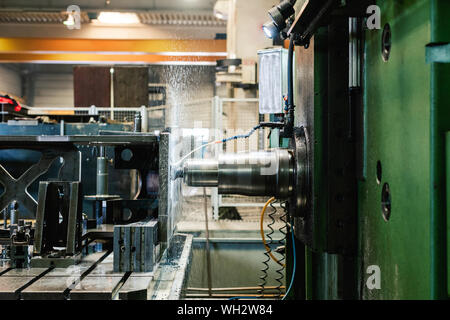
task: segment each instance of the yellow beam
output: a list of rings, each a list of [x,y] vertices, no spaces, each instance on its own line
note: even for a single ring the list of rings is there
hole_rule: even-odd
[[[113,64],[118,63],[140,63],[144,64],[167,63],[206,63],[204,62],[212,63],[225,57],[222,56],[204,56],[165,55],[160,55],[156,54],[152,55],[146,54],[139,55],[131,54],[103,54],[81,53],[67,53],[45,54],[32,54],[22,53],[16,54],[4,53],[0,53],[0,63],[30,63],[37,62],[84,63],[109,63]]]
[[[182,53],[226,53],[226,40],[177,40],[169,39],[163,40],[159,39],[141,40],[126,39],[122,40],[96,39],[54,39],[46,38],[42,39],[38,38],[0,38],[0,53],[75,53],[73,52],[85,53],[129,54],[128,53],[138,54],[173,53],[171,52]]]

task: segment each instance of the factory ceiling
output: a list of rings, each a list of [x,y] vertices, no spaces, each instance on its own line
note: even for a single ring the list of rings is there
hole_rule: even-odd
[[[217,19],[212,12],[203,11],[199,12],[175,11],[147,11],[143,12],[137,12],[138,18],[142,24],[155,25],[171,25],[214,26],[226,26],[226,21]],[[63,12],[37,11],[2,11],[0,13],[0,23],[38,24],[54,24],[63,23],[67,18],[67,13]],[[89,23],[90,19],[87,12],[85,11],[81,13],[81,23]]]
[[[226,54],[225,40],[216,40],[216,35],[225,33],[227,22],[216,18],[213,11],[215,0],[79,0],[60,0],[56,1],[44,0],[0,0],[0,61],[4,63],[8,62],[23,63],[122,63],[195,63],[212,64]],[[125,23],[117,16],[133,16],[133,23]],[[101,19],[103,13],[115,17],[106,21]],[[75,12],[68,6],[78,5],[80,11]],[[75,14],[77,21],[75,26]],[[95,38],[95,42],[89,41]]]
[[[212,11],[214,5],[216,1],[214,0],[129,0],[76,0],[60,0],[56,1],[48,0],[0,0],[0,9],[17,9],[31,11],[38,9],[39,10],[64,10],[70,5],[76,4],[83,10],[94,10],[98,9],[103,10],[107,9],[110,10],[172,10],[176,11],[191,10],[207,10]]]
[[[81,11],[81,23],[89,23],[92,19],[92,15],[102,11],[129,11],[136,12],[140,22],[149,25],[210,26],[219,27],[226,26],[226,21],[217,19],[213,14],[213,6],[215,1],[211,0],[180,1],[170,0],[160,0],[146,1],[140,0],[122,1],[112,0],[108,1],[102,0],[97,0],[91,1],[82,0],[76,1],[76,5],[80,7]],[[50,1],[6,0],[0,0],[0,23],[31,24],[56,24],[61,23],[66,20],[68,15],[66,11],[67,7],[73,4],[73,0]]]

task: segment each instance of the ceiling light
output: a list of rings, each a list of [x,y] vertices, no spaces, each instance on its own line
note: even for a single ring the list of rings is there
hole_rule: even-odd
[[[63,24],[67,26],[73,26],[75,23],[74,18],[72,14],[69,14],[67,20],[63,21]]]
[[[220,12],[215,12],[215,17],[220,20],[226,20],[226,17]]]
[[[275,6],[268,11],[268,14],[271,19],[270,21],[265,23],[263,27],[263,30],[267,37],[273,38],[284,29],[286,28],[286,21],[289,17],[295,13],[294,8],[295,0],[283,0],[279,5]]]
[[[138,24],[141,22],[140,21],[136,13],[124,12],[100,12],[99,16],[97,17],[97,21],[104,24]]]

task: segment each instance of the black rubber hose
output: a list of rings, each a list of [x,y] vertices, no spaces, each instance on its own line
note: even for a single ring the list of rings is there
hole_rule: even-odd
[[[294,45],[294,38],[295,37],[291,36],[289,45],[288,54],[288,106],[289,108],[293,108],[294,104],[293,95],[293,65]]]
[[[294,100],[293,87],[293,67],[294,45],[294,36],[292,35],[290,39],[288,54],[288,98],[287,100],[288,108],[285,120],[285,123],[282,134],[283,137],[288,138],[293,135],[294,122],[295,112]]]

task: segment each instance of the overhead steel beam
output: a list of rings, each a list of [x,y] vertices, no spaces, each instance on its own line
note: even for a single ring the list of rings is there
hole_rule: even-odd
[[[98,10],[113,11],[130,10],[131,7],[134,10],[194,10],[211,11],[214,5],[214,1],[206,0],[187,1],[171,0],[158,0],[146,1],[138,0],[116,1],[111,1],[107,4],[105,4],[105,0],[78,0],[75,2],[71,0],[46,1],[24,0],[2,0],[1,3],[3,8],[23,10],[66,10],[67,6],[74,4],[77,4],[83,10]]]
[[[225,58],[223,56],[182,56],[160,55],[124,55],[92,54],[0,54],[0,63],[60,63],[95,64],[172,64],[215,65],[217,60]]]
[[[116,40],[94,39],[62,39],[40,38],[0,38],[0,53],[97,53],[120,54],[162,54],[183,53],[183,55],[202,55],[206,53],[220,53],[220,55],[226,52],[226,40],[186,40],[164,39],[134,40]]]
[[[226,55],[226,40],[126,40],[82,39],[48,39],[26,38],[0,38],[0,62],[34,63],[32,62],[50,63],[133,63],[156,64],[160,63],[169,64],[214,64],[216,60],[223,59]]]

